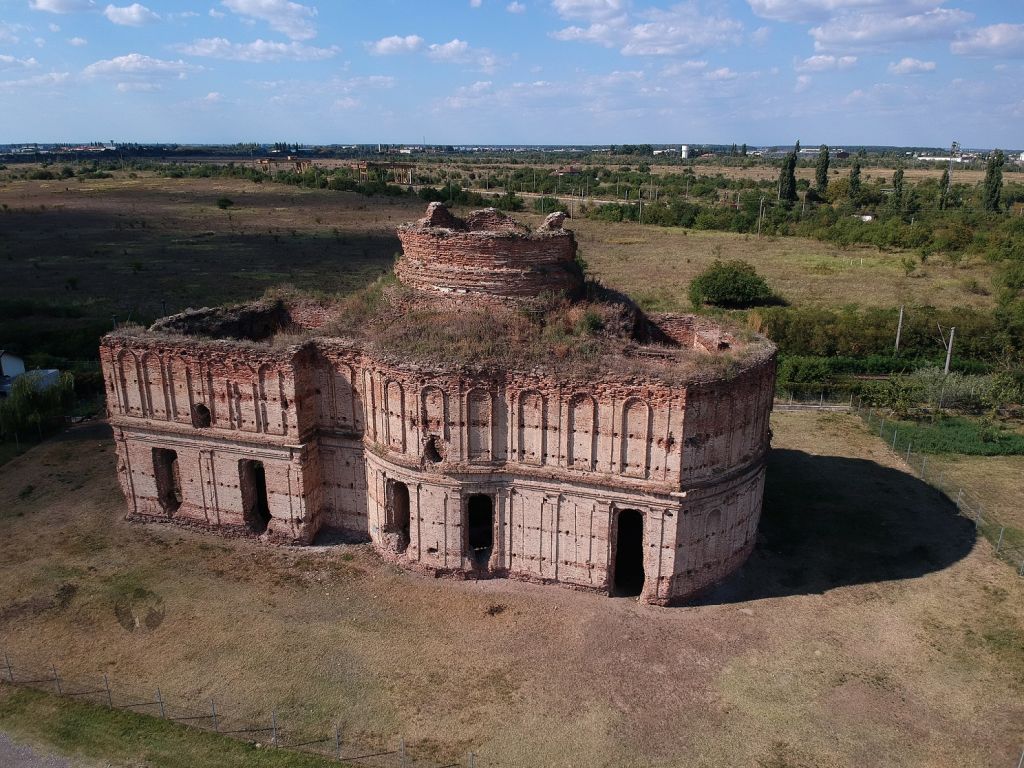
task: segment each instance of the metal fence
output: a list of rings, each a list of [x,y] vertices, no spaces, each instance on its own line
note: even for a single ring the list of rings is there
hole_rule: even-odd
[[[997,556],[1014,566],[1019,576],[1024,577],[1024,531],[1001,522],[993,511],[986,508],[979,498],[968,488],[954,481],[937,466],[933,457],[923,453],[915,452],[910,441],[901,435],[898,422],[853,400],[851,410],[862,418],[871,430],[879,435],[891,453],[902,459],[917,477],[943,493],[954,502],[960,514],[973,521],[978,531],[993,544]]]
[[[360,743],[346,735],[343,722],[321,731],[299,724],[301,718],[291,715],[288,709],[271,708],[261,721],[238,715],[246,709],[216,696],[203,701],[179,699],[169,695],[160,686],[148,687],[113,679],[106,672],[87,677],[63,674],[53,662],[26,661],[4,653],[0,663],[0,680],[9,684],[45,690],[64,697],[88,701],[96,705],[148,715],[193,728],[220,734],[269,748],[302,752],[347,765],[369,768],[473,768],[479,764],[474,752],[457,761],[441,763],[420,755],[401,738],[389,743]]]

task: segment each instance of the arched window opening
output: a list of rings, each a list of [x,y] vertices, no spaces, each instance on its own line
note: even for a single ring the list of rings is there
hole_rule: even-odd
[[[192,425],[196,428],[207,428],[211,426],[212,419],[210,409],[202,403],[197,403],[191,407],[191,413]]]

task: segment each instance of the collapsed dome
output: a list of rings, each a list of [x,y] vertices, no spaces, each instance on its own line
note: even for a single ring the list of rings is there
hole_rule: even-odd
[[[545,293],[575,297],[583,292],[584,276],[576,260],[577,244],[572,232],[561,228],[566,214],[559,212],[549,215],[539,228],[533,231],[495,208],[474,211],[464,219],[457,218],[442,203],[430,203],[425,218],[398,228],[398,235],[403,247],[403,255],[396,264],[395,272],[401,282],[409,287],[432,294],[510,300],[527,300]]]

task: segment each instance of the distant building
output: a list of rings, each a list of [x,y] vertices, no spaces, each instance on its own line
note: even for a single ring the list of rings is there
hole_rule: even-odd
[[[0,399],[8,397],[10,394],[16,379],[22,376],[26,376],[32,379],[37,390],[42,391],[58,384],[60,380],[60,372],[56,369],[39,369],[26,372],[24,362],[22,358],[4,350],[0,349]]]
[[[0,349],[0,376],[13,378],[25,372],[24,362],[22,358],[4,350]]]
[[[690,154],[690,149],[689,145],[681,145],[680,154],[682,159],[689,159],[691,155]]]

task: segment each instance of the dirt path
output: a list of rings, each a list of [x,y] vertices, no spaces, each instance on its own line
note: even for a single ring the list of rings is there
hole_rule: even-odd
[[[13,742],[7,734],[0,730],[0,766],[7,768],[79,768],[80,764],[72,763],[65,758],[50,754],[41,754],[31,747]]]

